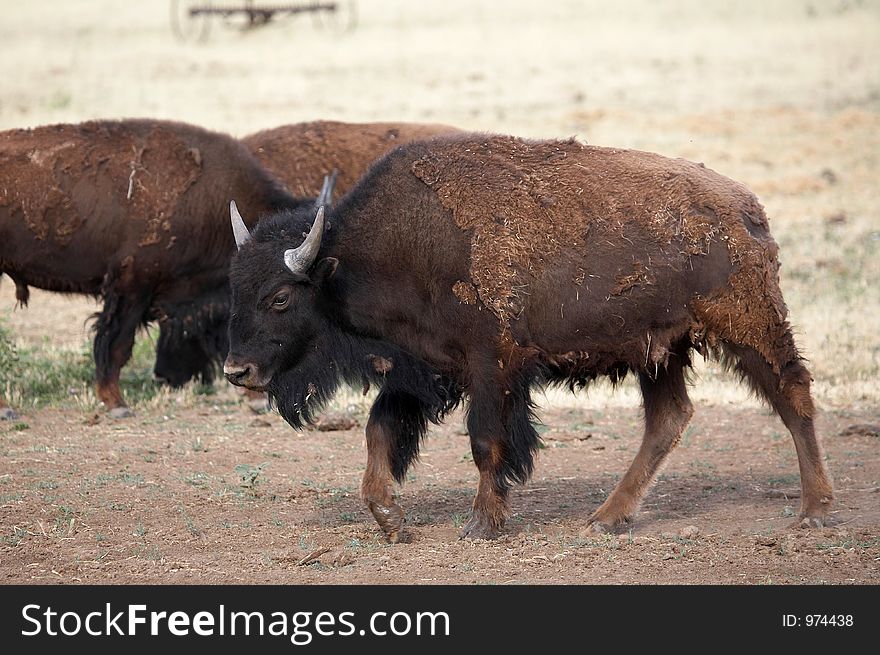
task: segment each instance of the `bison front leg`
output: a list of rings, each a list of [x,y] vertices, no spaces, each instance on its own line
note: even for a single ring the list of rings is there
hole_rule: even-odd
[[[645,416],[645,430],[641,447],[627,472],[609,497],[588,520],[592,532],[607,532],[630,522],[649,485],[667,456],[677,444],[693,413],[693,408],[687,394],[683,364],[677,360],[664,369],[660,369],[654,378],[640,372],[640,385],[643,397]]]
[[[130,359],[137,329],[143,322],[148,303],[130,300],[115,293],[109,293],[105,298],[104,308],[98,316],[94,344],[94,356],[96,364],[96,393],[99,400],[103,402],[114,418],[121,418],[133,415],[123,399],[119,384],[121,369]]]
[[[409,466],[418,454],[419,443],[427,428],[426,408],[419,400],[405,393],[383,390],[377,398],[371,410],[366,429],[367,463],[362,485],[362,498],[389,541],[395,544],[403,539],[404,511],[397,503],[394,492],[394,482],[402,482]]]

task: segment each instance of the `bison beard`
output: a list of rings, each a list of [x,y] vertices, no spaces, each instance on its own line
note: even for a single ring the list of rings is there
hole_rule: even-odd
[[[508,511],[508,486],[529,478],[539,440],[532,423],[531,387],[552,384],[582,387],[601,375],[617,382],[629,372],[637,373],[646,415],[642,446],[618,486],[587,521],[594,531],[612,530],[631,521],[651,481],[679,440],[693,413],[685,382],[692,350],[721,357],[779,414],[794,439],[802,480],[800,526],[823,526],[833,495],[814,428],[809,375],[795,345],[779,286],[777,248],[760,204],[746,188],[697,164],[646,153],[583,146],[573,141],[534,142],[499,136],[467,135],[404,145],[379,161],[326,218],[294,212],[266,216],[233,260],[229,373],[241,383],[273,376],[272,395],[294,427],[311,417],[313,399],[324,403],[340,381],[380,380],[372,353],[394,362],[366,425],[367,465],[363,483],[363,498],[391,542],[399,539],[404,513],[394,500],[392,481],[401,479],[429,419],[441,419],[448,399],[468,395],[467,425],[479,480],[471,517],[462,536],[488,538],[498,536]]]
[[[294,367],[280,372],[274,376],[266,388],[270,401],[290,425],[296,429],[313,424],[321,410],[342,384],[368,389],[372,385],[381,388],[385,394],[408,395],[422,408],[421,412],[424,418],[413,430],[420,437],[429,422],[437,423],[461,401],[461,390],[448,379],[440,375],[421,362],[387,343],[348,335],[340,331],[326,331],[318,336],[305,355]],[[383,373],[384,368],[376,365],[380,359],[391,364],[391,370]],[[399,474],[404,475],[405,467]]]

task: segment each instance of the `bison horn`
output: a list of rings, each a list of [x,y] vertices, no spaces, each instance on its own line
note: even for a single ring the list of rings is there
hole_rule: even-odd
[[[298,248],[286,250],[284,254],[284,262],[288,269],[293,273],[302,274],[309,268],[316,259],[320,246],[323,234],[324,226],[324,207],[322,206],[317,211],[316,217],[308,235],[303,242]]]
[[[322,206],[330,206],[332,203],[332,197],[338,173],[337,169],[334,168],[330,176],[325,176],[322,189],[315,203],[315,208],[316,210]]]
[[[237,248],[240,248],[252,237],[238,210],[234,200],[230,202],[230,212],[232,227]]]

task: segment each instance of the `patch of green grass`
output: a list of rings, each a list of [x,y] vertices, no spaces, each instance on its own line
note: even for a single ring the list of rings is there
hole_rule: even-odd
[[[268,465],[268,461],[258,465],[242,464],[235,466],[235,472],[240,476],[240,486],[250,489],[254,488],[258,482],[258,479],[264,469]]]
[[[94,385],[95,371],[91,342],[85,341],[78,347],[54,347],[48,339],[41,346],[17,346],[10,330],[0,323],[0,391],[15,405],[34,407],[82,405],[84,401],[91,405],[98,405],[91,391]],[[123,369],[120,382],[121,389],[130,405],[153,399],[162,387],[154,381],[152,371],[155,358],[155,341],[149,333],[140,334],[134,345],[132,357]]]
[[[193,486],[200,487],[206,486],[208,483],[210,478],[207,474],[200,472],[195,472],[184,477],[184,482]]]
[[[818,543],[817,548],[821,550],[830,550],[834,549],[851,550],[860,550],[880,548],[880,537],[875,537],[867,539],[859,539],[855,537],[843,537],[835,541]]]
[[[144,479],[142,475],[137,473],[132,473],[125,471],[123,471],[117,474],[99,474],[94,481],[97,486],[104,486],[113,482],[120,482],[127,486],[140,486],[144,484]]]
[[[9,388],[14,380],[19,360],[18,353],[10,331],[0,321],[0,391],[9,396]]]
[[[58,506],[58,513],[56,517],[54,530],[57,534],[68,533],[72,528],[75,517],[75,511],[71,508],[64,505]]]
[[[786,475],[769,477],[767,480],[767,484],[774,487],[790,486],[799,484],[800,480],[799,474],[790,474]]]
[[[0,543],[10,546],[16,546],[27,536],[27,532],[25,529],[14,526],[11,534],[0,536]]]
[[[202,534],[201,530],[197,527],[192,517],[188,514],[183,506],[179,506],[178,510],[185,524],[187,529],[191,535],[197,537]]]
[[[453,523],[456,528],[461,528],[468,521],[470,517],[470,513],[457,513],[452,514]]]
[[[327,507],[339,502],[345,498],[350,497],[353,491],[350,487],[343,486],[341,487],[333,487],[325,490],[321,495],[316,498],[316,505],[319,507]]]

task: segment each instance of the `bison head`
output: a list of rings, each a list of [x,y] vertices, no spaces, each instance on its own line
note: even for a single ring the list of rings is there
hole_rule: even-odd
[[[194,295],[191,284],[178,283],[173,289],[157,302],[152,311],[152,318],[158,321],[159,333],[156,345],[155,378],[173,387],[179,387],[196,378],[201,378],[202,383],[209,384],[214,380],[216,370],[227,354],[227,326],[229,314],[229,293],[225,274],[221,283],[214,281],[209,289]],[[193,282],[199,288],[206,284],[203,278]]]
[[[156,359],[154,367],[154,376],[156,380],[178,389],[193,379],[198,378],[205,384],[209,384],[213,382],[218,353],[210,351],[205,342],[205,338],[201,335],[182,338],[161,326],[156,346]]]
[[[316,208],[280,214],[262,221],[252,236],[247,229],[234,203],[230,206],[233,229],[239,251],[232,260],[229,279],[232,293],[231,314],[229,324],[229,352],[224,365],[224,374],[232,384],[264,391],[277,372],[289,369],[305,358],[318,337],[327,329],[326,309],[321,302],[321,287],[336,271],[337,259],[319,257],[325,226],[325,205],[329,202],[335,175],[325,179],[324,189],[316,202]]]

